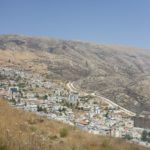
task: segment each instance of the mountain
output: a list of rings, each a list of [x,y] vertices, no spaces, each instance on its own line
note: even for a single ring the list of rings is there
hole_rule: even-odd
[[[103,96],[132,111],[139,113],[144,110],[145,111],[150,111],[150,51],[148,50],[141,49],[123,46],[113,45],[101,45],[92,43],[77,41],[66,40],[49,38],[41,37],[34,37],[15,35],[0,35],[0,62],[1,66],[15,67],[29,71],[37,72],[43,74],[48,78],[55,79],[60,79],[66,81],[74,81],[76,87],[86,90],[99,93]]]

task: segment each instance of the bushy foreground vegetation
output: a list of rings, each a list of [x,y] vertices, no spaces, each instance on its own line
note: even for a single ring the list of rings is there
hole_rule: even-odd
[[[149,148],[142,147],[138,145],[130,144],[121,139],[108,138],[94,135],[86,133],[62,123],[61,122],[51,121],[45,118],[37,116],[37,115],[19,110],[15,109],[8,105],[5,101],[1,100],[0,101],[0,150],[111,150],[146,150]]]

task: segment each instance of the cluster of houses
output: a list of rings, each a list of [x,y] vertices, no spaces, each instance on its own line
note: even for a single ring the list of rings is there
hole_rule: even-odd
[[[66,88],[65,84],[62,84],[55,82],[50,81],[43,76],[24,71],[19,71],[15,69],[9,68],[0,68],[0,96],[10,101],[13,106],[20,109],[25,109],[23,110],[34,112],[42,116],[47,116],[47,118],[61,121],[77,127],[83,130],[87,131],[91,133],[111,136],[125,138],[123,137],[130,136],[133,141],[138,143],[141,142],[141,136],[144,128],[139,128],[138,125],[135,128],[135,123],[133,118],[124,113],[117,107],[106,103],[101,99],[94,97],[94,95],[83,95],[79,93],[70,91]]]

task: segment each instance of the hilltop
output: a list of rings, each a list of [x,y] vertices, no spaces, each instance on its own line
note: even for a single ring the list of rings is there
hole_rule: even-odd
[[[150,111],[150,68],[150,52],[143,49],[122,46],[112,45],[101,45],[92,43],[49,38],[35,37],[24,36],[16,35],[0,35],[0,64],[3,66],[15,67],[33,72],[37,72],[40,73],[48,78],[55,79],[60,79],[64,81],[74,81],[76,87],[83,89],[87,91],[95,91],[99,93],[103,96],[132,111],[139,113],[144,110],[146,111]]]
[[[100,150],[98,149],[105,150],[109,150],[107,149],[116,150],[146,150],[149,149],[138,145],[131,144],[121,139],[117,139],[108,137],[104,137],[87,133],[79,130],[71,126],[58,122],[54,121],[38,116],[37,115],[13,108],[6,103],[5,101],[1,100],[0,101],[0,121],[1,119],[0,128],[0,150],[11,150],[9,149],[18,150],[39,150],[43,149],[46,150],[50,149],[53,150],[84,150]]]

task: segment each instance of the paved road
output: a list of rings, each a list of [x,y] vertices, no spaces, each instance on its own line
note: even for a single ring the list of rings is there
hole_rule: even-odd
[[[119,107],[122,111],[130,116],[135,116],[136,114],[135,113],[124,108],[115,103],[108,99],[100,95],[96,94],[93,93],[93,95],[97,97],[102,99],[103,100],[107,103],[112,105],[113,106]],[[80,91],[76,88],[74,87],[73,82],[69,82],[68,81],[67,86],[71,92],[79,92],[80,94]],[[87,94],[89,93],[83,92],[81,93]]]

